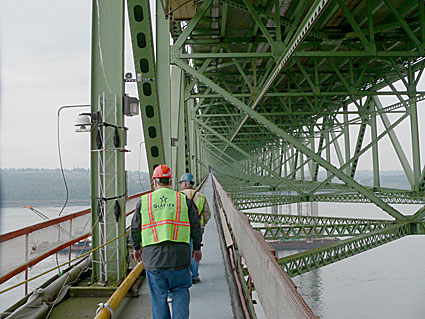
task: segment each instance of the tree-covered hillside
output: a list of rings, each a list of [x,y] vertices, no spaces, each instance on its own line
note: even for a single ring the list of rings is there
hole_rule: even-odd
[[[1,206],[15,206],[44,204],[61,205],[65,200],[65,188],[60,169],[0,169]],[[73,169],[64,171],[68,186],[69,192],[69,204],[89,205],[90,201],[90,170],[86,169],[75,168]],[[139,181],[139,173],[134,171],[128,171],[127,176],[128,194],[130,195],[150,189],[149,177],[147,172],[141,172]],[[408,181],[402,171],[389,171],[385,172],[381,172],[381,186],[390,188],[409,189]],[[373,183],[373,175],[371,171],[357,171],[355,179],[364,185],[371,186]],[[326,178],[326,172],[319,172],[319,180]]]
[[[60,169],[29,169],[0,169],[1,186],[1,197],[3,206],[23,205],[24,204],[30,205],[43,202],[54,204],[63,202],[65,200],[66,192],[64,183]],[[64,171],[69,191],[69,199],[70,203],[89,204],[90,200],[90,170],[86,169],[75,168],[73,169]],[[149,177],[147,172],[140,172],[140,185],[139,178],[139,173],[131,171],[127,175],[128,194],[131,195],[149,189]]]

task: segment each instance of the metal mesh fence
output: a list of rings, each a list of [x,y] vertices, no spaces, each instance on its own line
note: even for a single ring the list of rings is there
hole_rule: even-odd
[[[47,257],[57,252],[69,252],[68,247],[90,236],[92,230],[91,213],[90,209],[89,209],[47,221],[2,235],[0,235],[0,284],[25,270],[43,260]],[[130,214],[134,212],[141,195],[146,194],[147,192],[128,197],[126,203],[127,225],[131,220]],[[88,244],[86,243],[81,247],[77,247],[76,250],[87,249]]]
[[[255,231],[250,224],[246,216],[235,208],[233,203],[228,195],[214,177],[214,182],[216,189],[217,200],[228,218],[239,252],[248,268],[249,273],[253,281],[264,312],[268,319],[279,318],[317,318],[297,290],[294,284],[277,263],[271,252],[272,249],[259,232]]]
[[[89,236],[91,232],[91,215],[89,210],[88,210],[53,219],[33,226],[28,227],[0,236],[0,283],[5,281],[26,268],[35,264],[46,257],[65,248],[82,239]]]

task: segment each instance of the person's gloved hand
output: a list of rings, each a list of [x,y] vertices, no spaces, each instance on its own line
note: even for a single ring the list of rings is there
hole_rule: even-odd
[[[200,262],[202,258],[202,254],[201,250],[193,250],[192,255],[192,256],[196,262]]]
[[[134,250],[133,257],[134,255],[135,260],[139,262],[142,261],[142,254],[141,250]]]

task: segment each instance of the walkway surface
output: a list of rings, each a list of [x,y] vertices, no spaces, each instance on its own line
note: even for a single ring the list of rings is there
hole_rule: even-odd
[[[192,286],[190,289],[191,300],[190,305],[190,318],[197,319],[207,319],[212,318],[229,319],[234,318],[233,314],[228,286],[216,223],[214,216],[216,214],[213,202],[213,191],[211,177],[209,177],[201,191],[206,197],[211,210],[212,216],[206,227],[203,241],[204,245],[202,249],[203,257],[199,268],[201,282]],[[144,281],[139,289],[139,298],[126,297],[116,312],[116,317],[132,319],[132,318],[145,319],[151,318],[149,293],[146,281]]]

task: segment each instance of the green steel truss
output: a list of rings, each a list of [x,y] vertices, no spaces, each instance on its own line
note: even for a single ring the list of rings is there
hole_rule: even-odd
[[[425,208],[420,208],[411,216],[396,204],[414,204],[423,206],[425,199],[425,170],[421,147],[424,141],[418,107],[424,103],[425,91],[418,88],[425,70],[425,10],[423,1],[361,0],[306,0],[294,1],[272,0],[216,0],[194,1],[195,11],[184,16],[183,9],[190,2],[178,0],[164,3],[163,10],[157,5],[157,12],[161,17],[160,30],[170,30],[172,41],[168,52],[161,41],[161,82],[158,87],[161,109],[155,96],[152,101],[140,95],[146,144],[155,142],[146,139],[146,106],[151,104],[157,117],[150,125],[156,129],[158,140],[165,153],[163,161],[168,161],[166,154],[170,153],[169,135],[179,141],[176,162],[171,164],[183,171],[192,171],[198,180],[210,169],[233,200],[238,209],[269,207],[305,202],[329,202],[372,203],[389,215],[391,221],[320,218],[310,222],[301,219],[276,223],[255,219],[267,217],[246,213],[252,221],[275,226],[260,228],[266,238],[351,236],[341,242],[280,260],[281,266],[292,276],[317,268],[407,235],[424,233]],[[387,187],[381,167],[389,160],[404,173],[405,185]],[[137,26],[133,5],[143,2],[133,0],[128,3],[133,49],[139,45],[137,39],[139,32],[151,33],[147,25]],[[151,42],[147,41],[150,51],[134,53],[137,69],[142,58],[152,62]],[[167,56],[175,69],[180,69],[182,77],[177,80],[167,74]],[[358,171],[366,169],[371,170],[371,182],[363,180]],[[177,103],[179,117],[170,119],[167,97],[173,111]],[[184,130],[174,128],[173,119],[184,125]],[[153,79],[152,86],[156,84],[154,73],[142,78]],[[166,120],[161,127],[159,118]],[[166,95],[175,92],[171,99]]]
[[[299,196],[291,195],[277,195],[269,194],[271,195],[244,194],[238,193],[240,194],[232,194],[232,198],[237,208],[241,210],[254,208],[275,206],[301,202],[323,202],[356,203],[371,203],[371,201],[366,197],[360,194],[352,193],[336,194],[338,193],[316,195],[304,198]],[[425,205],[425,198],[422,196],[418,196],[410,195],[408,191],[403,197],[403,193],[393,192],[380,192],[377,196],[386,203],[399,204],[414,204]]]
[[[272,214],[264,214],[246,213],[247,217],[253,222],[269,224],[271,226],[263,227],[254,227],[254,229],[261,231],[265,239],[270,240],[278,240],[308,238],[335,237],[341,237],[354,236],[371,232],[377,230],[384,229],[395,222],[380,220],[357,219],[343,218],[337,218],[305,216],[300,216]]]
[[[411,234],[411,225],[408,223],[402,223],[394,225],[363,234],[332,244],[301,253],[278,259],[278,262],[286,273],[291,277],[325,266],[379,246]]]
[[[301,216],[297,215],[277,214],[258,213],[250,212],[244,212],[247,217],[251,222],[268,224],[279,225],[285,225],[289,224],[296,225],[307,225],[305,226],[314,225],[325,226],[348,225],[355,225],[378,224],[385,224],[387,225],[394,222],[388,220],[372,219],[346,218],[329,217],[313,216]]]
[[[181,68],[186,76],[185,100],[194,102],[196,112],[192,113],[191,120],[197,129],[200,147],[207,156],[206,161],[240,209],[265,207],[305,201],[374,203],[397,220],[406,220],[404,213],[387,204],[424,204],[424,168],[421,164],[418,107],[425,94],[416,88],[424,70],[424,30],[423,3],[419,1],[361,1],[354,4],[350,1],[292,1],[286,7],[283,1],[222,0],[198,2],[195,16],[187,21],[174,21],[171,26],[173,41],[171,48],[171,63]],[[406,189],[388,189],[381,181],[380,165],[389,154],[380,152],[380,146],[390,139],[394,160],[404,172],[407,183]],[[367,166],[373,173],[373,185],[364,186],[356,175],[359,165],[364,169],[366,160],[370,161]],[[385,96],[394,96],[399,101],[383,104]],[[408,125],[411,132],[401,132]],[[402,85],[394,85],[400,78]]]
[[[387,220],[307,216],[302,216],[245,212],[245,214],[251,223],[263,224],[265,226],[253,226],[256,230],[260,231],[266,240],[296,240],[310,238],[322,238],[326,237],[337,238],[349,237],[351,238],[279,259],[279,263],[285,272],[292,277],[314,269],[322,267],[397,239],[407,235],[420,234],[425,234],[425,222],[400,222]]]

